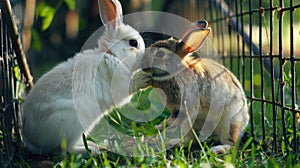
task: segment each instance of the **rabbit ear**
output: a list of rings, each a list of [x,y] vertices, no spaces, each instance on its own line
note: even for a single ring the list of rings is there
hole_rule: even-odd
[[[207,28],[208,26],[208,22],[205,20],[200,20],[197,22],[197,26],[200,28]]]
[[[116,28],[120,27],[121,24],[123,24],[122,15],[122,7],[119,1],[117,0],[98,0],[100,17],[102,21],[105,26],[112,26],[112,28],[116,30]]]
[[[201,28],[195,29],[186,34],[185,36],[181,38],[182,48],[182,52],[187,54],[190,53],[195,52],[200,48],[207,38],[211,31],[211,28],[209,27],[207,28]]]
[[[182,39],[190,33],[195,30],[201,28],[199,29],[204,29],[208,27],[208,22],[205,20],[200,20],[196,23],[193,23],[193,25],[189,27],[189,28],[185,30],[181,37],[181,39]]]

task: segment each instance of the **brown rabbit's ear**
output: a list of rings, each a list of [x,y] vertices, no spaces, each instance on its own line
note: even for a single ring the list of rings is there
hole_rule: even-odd
[[[187,28],[181,36],[181,40],[182,39],[190,33],[195,30],[200,29],[204,29],[208,27],[208,22],[205,20],[199,20],[198,22],[191,24],[193,25],[188,28],[188,30]]]
[[[196,25],[200,28],[207,28],[208,26],[208,22],[205,20],[199,20]]]
[[[107,24],[112,26],[113,29],[115,29],[121,25],[123,23],[122,18],[122,7],[119,1],[117,0],[98,0],[100,17],[104,25],[107,26]]]
[[[195,52],[200,48],[207,38],[211,31],[211,28],[207,27],[209,28],[199,28],[191,31],[179,40],[183,43],[182,51],[187,54],[190,53]]]

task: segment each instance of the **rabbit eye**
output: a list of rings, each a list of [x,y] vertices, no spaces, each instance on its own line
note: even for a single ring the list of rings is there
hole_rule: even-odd
[[[165,56],[165,53],[162,51],[157,51],[156,53],[156,57],[157,57],[161,58]]]
[[[129,41],[129,45],[133,47],[137,47],[138,45],[138,44],[137,40],[133,39],[132,39],[130,40]]]

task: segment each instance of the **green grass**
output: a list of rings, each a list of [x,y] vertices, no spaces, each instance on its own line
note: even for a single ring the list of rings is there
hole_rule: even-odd
[[[85,155],[76,155],[68,153],[66,156],[59,158],[49,158],[53,162],[55,167],[67,168],[92,167],[283,167],[300,167],[299,158],[299,154],[295,155],[291,153],[287,155],[283,145],[282,152],[274,153],[272,149],[272,144],[264,142],[260,139],[253,139],[250,135],[250,127],[246,128],[245,138],[241,139],[240,146],[236,145],[234,149],[227,154],[214,154],[210,152],[210,148],[215,143],[211,140],[197,144],[201,147],[187,146],[180,145],[180,147],[166,150],[163,143],[159,144],[161,147],[161,152],[154,152],[154,149],[150,148],[139,141],[139,138],[143,136],[149,136],[157,134],[156,125],[168,117],[169,112],[165,109],[159,117],[149,122],[145,122],[137,123],[121,114],[122,109],[116,109],[100,121],[101,124],[97,126],[95,130],[87,140],[93,140],[100,144],[107,138],[116,139],[114,132],[109,130],[116,130],[120,133],[138,137],[137,147],[132,156],[127,156],[104,150],[100,154],[92,156],[89,152]],[[149,105],[148,95],[151,90],[149,89],[135,95],[132,102],[135,107],[141,109],[146,109]],[[257,137],[262,137],[260,118],[261,118],[260,109],[260,104],[254,106],[254,111],[256,111],[255,133]],[[269,115],[271,109],[266,105],[266,123],[267,127],[272,127],[272,115]],[[266,140],[272,141],[272,129],[266,129],[267,135]],[[118,146],[118,143],[115,143],[115,150],[122,151],[122,146]],[[26,161],[23,160],[17,167],[24,167]],[[121,143],[125,139],[119,139]],[[107,125],[111,129],[107,129]],[[185,139],[182,135],[181,139]]]
[[[256,140],[262,140],[263,132],[265,133],[265,141],[263,142],[268,149],[268,155],[273,155],[274,135],[276,134],[277,140],[277,151],[286,157],[288,152],[295,151],[299,151],[300,149],[294,149],[291,145],[296,137],[294,137],[293,132],[293,115],[292,111],[288,110],[282,111],[281,106],[281,100],[280,96],[281,92],[279,88],[280,87],[280,83],[279,79],[274,79],[274,93],[275,97],[274,98],[278,105],[274,106],[275,108],[275,113],[273,110],[273,104],[266,102],[262,103],[261,101],[253,101],[252,106],[253,110],[248,112],[253,114],[254,130],[253,130]],[[259,59],[253,59],[253,78],[252,82],[253,86],[253,91],[252,95],[256,98],[260,98],[262,97],[266,100],[272,101],[272,88],[271,90],[272,81],[270,73],[264,66],[263,79],[260,72],[260,64]],[[283,65],[283,72],[284,76],[283,81],[285,83],[284,92],[284,102],[283,107],[291,107],[292,102],[291,87],[292,89],[290,70],[291,70],[291,66],[289,61],[285,61],[287,62]],[[250,65],[249,58],[245,58],[244,64],[245,70],[244,82],[242,81],[243,77],[243,71],[240,67],[240,79],[244,86],[245,91],[247,95],[251,97],[250,82],[251,84],[250,71]],[[300,96],[300,75],[297,73],[300,72],[300,63],[296,61],[295,68],[295,83],[296,99],[295,97],[296,109],[299,105],[299,101],[296,95]],[[232,71],[238,76],[238,65],[237,59],[233,59],[233,64]],[[274,66],[279,72],[280,64],[276,57],[274,60]],[[284,138],[284,130],[283,123],[285,123],[286,133],[287,140],[289,145],[286,145]],[[262,78],[264,83],[264,92],[261,91],[262,87]],[[229,59],[226,59],[225,65],[229,66]],[[250,134],[251,130],[249,126],[246,131]],[[299,140],[299,132],[296,132],[297,136]],[[274,127],[274,124],[276,124],[276,133]],[[276,120],[273,119],[276,114]],[[262,126],[264,121],[264,127]],[[250,106],[250,100],[249,103]]]
[[[210,140],[198,144],[199,147],[179,145],[181,147],[166,150],[163,143],[159,144],[160,148],[160,152],[154,152],[154,149],[142,143],[139,139],[142,137],[157,135],[157,130],[154,126],[165,120],[170,114],[167,109],[163,110],[159,117],[153,118],[150,117],[148,122],[135,122],[126,115],[131,110],[128,105],[119,109],[115,109],[108,115],[101,120],[87,140],[96,142],[104,148],[108,146],[104,141],[108,139],[115,141],[113,148],[118,154],[110,151],[102,150],[100,154],[92,156],[89,152],[85,155],[76,155],[69,153],[63,157],[47,158],[53,163],[55,167],[69,168],[90,167],[283,167],[300,167],[300,162],[298,161],[300,157],[299,153],[293,154],[293,149],[284,143],[281,112],[279,107],[276,107],[277,113],[277,127],[278,149],[276,154],[273,149],[273,134],[274,136],[272,104],[264,103],[265,114],[263,120],[265,124],[265,141],[262,140],[262,134],[263,130],[262,123],[262,103],[257,101],[253,103],[254,121],[254,129],[255,139],[251,135],[250,123],[247,127],[243,138],[241,139],[240,146],[236,146],[230,153],[217,155],[210,152],[210,147],[214,145],[214,141]],[[141,110],[147,110],[150,106],[149,95],[152,89],[147,89],[136,94],[133,98],[131,104],[135,108]],[[116,132],[130,137],[135,136],[137,140],[137,145],[132,156],[128,156],[120,154],[124,148],[118,142],[127,141],[118,135]],[[255,60],[254,65],[254,71],[253,76],[258,78],[253,80],[254,88],[254,97],[261,97],[260,87],[259,64]],[[288,142],[291,144],[294,140],[292,126],[292,115],[289,110],[285,112]],[[271,83],[270,74],[264,71],[265,93],[265,98],[270,100],[271,91],[269,87]],[[245,91],[248,96],[250,91],[247,83],[251,82],[249,73],[245,73]],[[16,161],[16,167],[30,167],[26,160]],[[286,94],[285,97],[287,104],[291,101],[291,96]],[[300,87],[299,76],[297,76],[296,83],[296,88]],[[287,64],[285,68],[285,73],[289,74],[289,65]],[[250,67],[248,62],[245,66],[247,72]],[[279,93],[276,88],[275,92],[276,98]],[[287,85],[286,92],[289,93],[289,85]],[[236,67],[233,67],[233,72],[237,72]],[[287,84],[289,81],[289,77],[285,78]],[[278,80],[274,83],[277,89]],[[299,72],[298,62],[296,72]],[[300,138],[300,131],[296,134]],[[235,61],[234,65],[238,65]],[[180,139],[184,139],[183,135]],[[157,99],[154,94],[154,99]]]
[[[158,153],[153,152],[154,149],[149,148],[141,143],[138,143],[138,147],[132,155],[140,157],[132,157],[114,153],[110,151],[103,150],[99,155],[92,156],[91,154],[81,155],[68,154],[64,157],[46,158],[53,162],[55,167],[69,168],[78,167],[200,167],[283,167],[300,167],[300,156],[299,152],[294,153],[291,144],[295,138],[292,130],[293,117],[291,111],[286,110],[283,115],[279,106],[275,107],[277,116],[276,120],[277,142],[278,147],[276,153],[273,148],[274,142],[274,133],[273,106],[269,103],[264,103],[263,108],[265,113],[263,117],[262,104],[260,101],[254,101],[252,105],[253,109],[254,134],[255,138],[251,136],[251,128],[249,124],[241,141],[239,147],[236,146],[230,153],[217,155],[210,152],[210,147],[214,145],[214,141],[210,140],[197,145],[201,147],[179,145],[181,146],[176,149],[164,150],[164,143],[159,144],[162,148],[162,152]],[[157,135],[157,130],[154,126],[160,123],[171,114],[165,108],[158,117],[154,118],[149,116],[150,121],[144,122],[134,122],[127,113],[132,113],[128,105],[120,109],[116,109],[111,113],[101,120],[92,133],[87,139],[96,142],[104,147],[108,145],[103,141],[115,139],[119,142],[127,140],[118,137],[114,131],[131,136],[140,137]],[[261,87],[260,64],[259,59],[254,59],[253,64],[253,96],[257,98],[262,97]],[[136,94],[133,98],[131,105],[140,110],[147,110],[150,106],[149,95],[151,88]],[[283,69],[284,71],[285,93],[284,98],[286,107],[291,107],[292,98],[290,92],[291,87],[290,68],[290,63],[286,62]],[[247,95],[251,96],[250,87],[250,65],[248,57],[244,63],[245,69],[244,73],[240,68],[240,79],[244,86]],[[272,99],[271,80],[270,73],[265,69],[263,78],[264,86],[264,98],[268,100]],[[300,63],[296,62],[296,92],[299,97],[300,93]],[[274,84],[275,88],[275,101],[280,102],[279,81],[275,80]],[[288,145],[284,141],[283,136],[282,115],[285,119]],[[238,66],[237,59],[234,59],[232,70],[237,77],[238,75]],[[22,160],[16,165],[19,167],[28,167],[27,160]],[[119,151],[123,151],[122,145],[114,144],[114,150]],[[274,65],[276,68],[280,67],[278,60],[274,59]],[[263,142],[263,129],[265,132],[265,139]],[[296,134],[299,140],[300,134],[300,130]],[[229,60],[226,60],[225,65],[229,66]],[[244,83],[242,80],[242,75],[244,75]],[[159,102],[153,99],[151,102]],[[183,135],[180,139],[184,139]],[[264,128],[262,122],[264,121]]]
[[[82,167],[271,167],[300,167],[300,154],[292,151],[300,151],[300,149],[296,150],[290,145],[286,145],[283,138],[282,117],[282,113],[280,107],[276,107],[276,125],[277,143],[278,147],[277,152],[274,152],[273,145],[274,145],[273,110],[272,104],[268,103],[264,103],[264,118],[262,114],[262,103],[258,101],[254,101],[252,105],[253,109],[254,132],[255,138],[251,136],[251,128],[249,124],[241,141],[240,146],[236,146],[230,153],[217,155],[210,152],[210,147],[214,145],[214,141],[210,140],[198,144],[199,147],[179,145],[181,147],[165,150],[164,143],[158,144],[162,152],[154,152],[154,149],[142,143],[140,138],[159,134],[154,126],[165,120],[170,114],[165,108],[158,117],[149,116],[150,121],[144,122],[136,122],[130,118],[130,106],[127,105],[119,109],[115,109],[108,115],[101,120],[87,140],[96,142],[104,148],[108,146],[105,142],[106,139],[115,140],[113,149],[121,153],[124,147],[117,142],[127,141],[116,132],[130,137],[135,136],[137,140],[137,145],[132,156],[128,156],[104,150],[100,154],[92,156],[89,152],[85,155],[75,155],[70,153],[63,157],[55,158],[46,158],[53,162],[55,167],[69,168]],[[133,98],[131,104],[135,108],[141,110],[147,110],[150,106],[149,95],[152,89],[147,89],[136,94]],[[258,60],[254,60],[254,64],[253,83],[254,91],[253,95],[258,98],[262,96],[261,89],[260,65]],[[290,106],[292,98],[290,94],[290,64],[286,63],[284,69],[286,86],[285,91],[285,106]],[[287,131],[287,141],[291,145],[294,139],[292,125],[293,121],[292,112],[287,110],[284,115]],[[263,80],[265,88],[264,95],[265,99],[271,100],[271,80],[269,72],[265,71]],[[246,94],[250,96],[250,68],[249,61],[245,61],[245,77],[244,86]],[[300,76],[296,73],[296,89],[298,95],[300,95]],[[276,101],[280,102],[278,87],[279,82],[275,80],[275,93]],[[22,160],[15,165],[18,167],[29,167],[26,160]],[[234,59],[232,70],[237,76],[237,63]],[[296,71],[300,73],[300,67],[298,62],[296,65]],[[275,59],[274,63],[275,67],[279,67],[279,63]],[[261,139],[265,130],[265,140]],[[265,126],[263,130],[262,121],[264,121]],[[300,132],[297,132],[298,140],[300,136]],[[244,73],[240,70],[241,75]],[[136,114],[137,116],[144,114]],[[184,139],[183,135],[180,139]]]
[[[253,138],[249,138],[237,151],[237,146],[229,153],[225,155],[217,155],[209,152],[209,147],[211,146],[206,143],[202,144],[203,149],[181,146],[178,148],[161,152],[159,153],[150,152],[144,155],[140,154],[141,157],[131,157],[119,155],[111,152],[105,151],[98,155],[94,156],[90,155],[89,153],[85,155],[80,155],[68,154],[64,157],[59,159],[53,159],[55,167],[67,168],[88,167],[273,167],[299,167],[300,163],[294,162],[299,159],[294,155],[290,154],[286,159],[279,155],[267,155],[268,151],[265,151],[261,143],[256,144],[252,143]]]

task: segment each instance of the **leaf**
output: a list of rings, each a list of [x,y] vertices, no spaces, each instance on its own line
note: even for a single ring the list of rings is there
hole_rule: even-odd
[[[254,82],[254,85],[259,86],[261,85],[261,75],[260,74],[256,74],[256,76],[255,74],[253,78]]]
[[[74,0],[64,0],[64,1],[71,10],[75,10],[76,6],[76,1]]]
[[[291,81],[292,83],[291,76],[291,72],[285,73],[287,72],[283,72],[284,74],[284,80],[287,85],[287,87],[291,87]]]
[[[37,10],[37,14],[38,16],[43,18],[42,23],[42,27],[40,28],[44,31],[49,28],[51,24],[54,17],[56,11],[55,8],[54,8],[49,5],[45,3],[40,3],[39,5],[38,3]]]
[[[44,31],[49,28],[51,24],[54,17],[55,11],[55,9],[49,6],[48,6],[43,10],[42,11],[41,16],[43,16],[44,17],[42,26],[42,30]]]
[[[86,150],[89,154],[91,153],[91,149],[89,149],[86,137],[84,133],[83,132],[82,137],[84,144],[84,146]]]
[[[252,142],[253,144],[253,137],[248,138],[247,140],[244,144],[241,150],[241,151],[245,151]]]
[[[31,47],[37,51],[40,51],[42,48],[40,37],[38,32],[33,28],[31,30],[32,36],[32,40]]]
[[[20,75],[19,74],[19,66],[14,66],[13,71],[14,69],[14,74],[16,79],[19,79]]]

